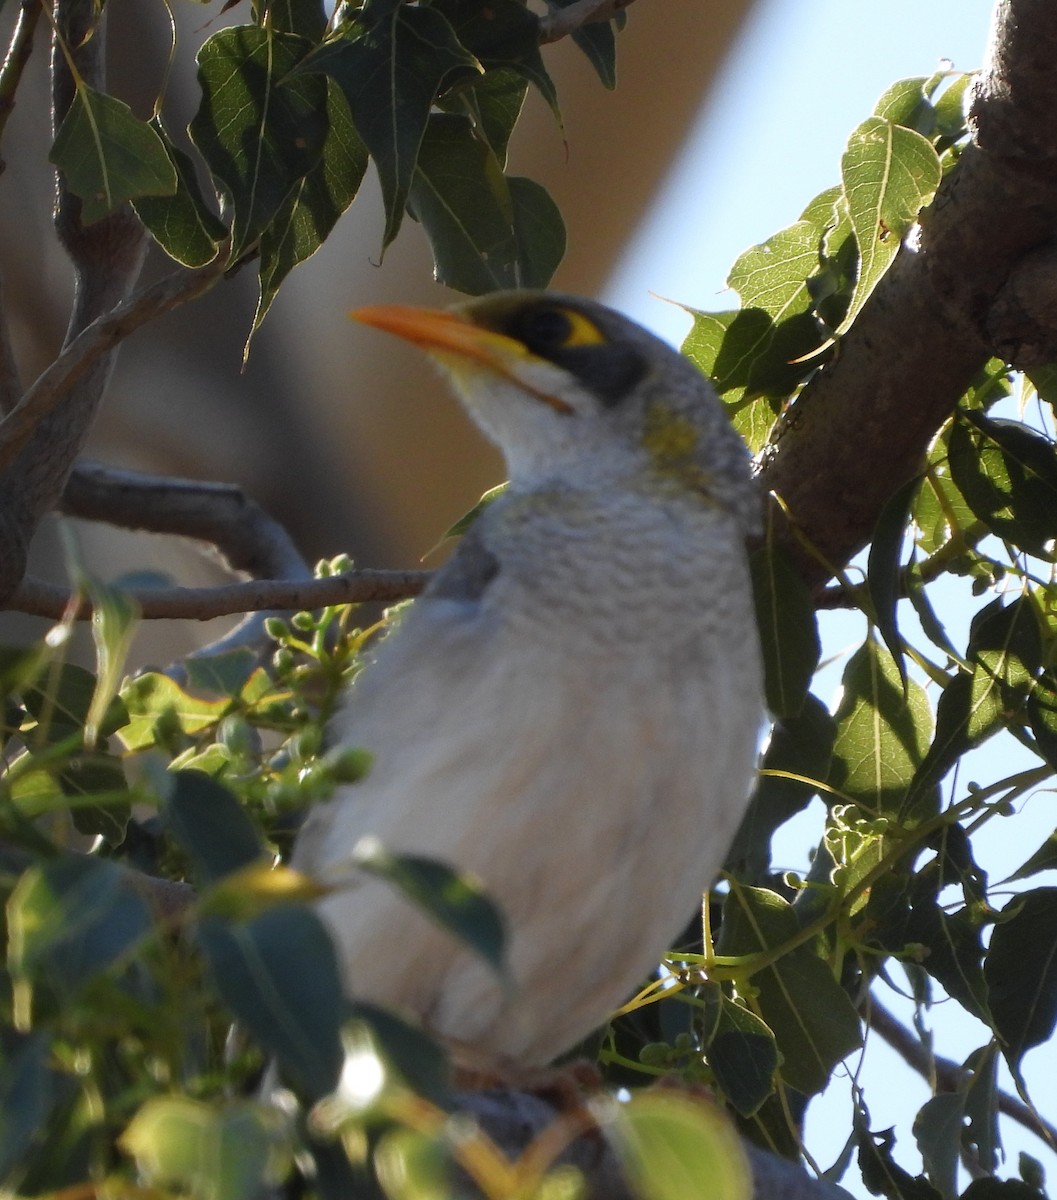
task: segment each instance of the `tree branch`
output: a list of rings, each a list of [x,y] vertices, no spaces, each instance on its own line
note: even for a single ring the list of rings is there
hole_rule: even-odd
[[[58,507],[69,515],[131,529],[186,536],[209,544],[221,553],[231,570],[245,572],[255,579],[310,580],[313,573],[284,527],[235,485],[161,477],[82,461],[74,467]]]
[[[609,20],[630,6],[635,0],[576,0],[563,9],[550,4],[548,13],[540,19],[540,43],[545,44],[557,41],[575,32],[583,26],[590,23]]]
[[[970,116],[975,138],[945,180],[932,206],[922,216],[919,249],[904,247],[840,345],[840,354],[812,380],[784,419],[770,447],[760,477],[765,487],[781,496],[800,531],[829,563],[844,564],[868,542],[887,497],[919,470],[930,441],[989,357],[998,350],[989,317],[1022,261],[1052,242],[1057,225],[1057,74],[1051,67],[1057,53],[1057,11],[1049,0],[999,0],[987,67],[976,85]],[[786,547],[813,588],[826,583],[826,570],[787,533]]]
[[[365,569],[325,578],[300,580],[255,580],[208,588],[131,589],[126,593],[138,607],[144,619],[208,620],[221,616],[262,611],[312,610],[332,605],[373,602],[389,603],[415,596],[423,590],[432,573],[425,571],[387,571]],[[69,589],[27,577],[8,603],[12,610],[57,620],[69,615],[74,598]],[[83,596],[74,616],[81,620],[91,618],[92,610],[89,599]]]
[[[33,37],[43,8],[41,0],[22,0],[19,12],[4,61],[0,69],[0,139],[6,129],[7,121],[15,105],[15,95],[31,53]],[[0,173],[7,164],[0,158]]]
[[[950,1060],[932,1055],[917,1037],[871,995],[866,1016],[870,1026],[907,1064],[932,1086],[938,1092],[958,1092],[972,1076],[972,1072]],[[999,1111],[1031,1132],[1052,1148],[1057,1150],[1057,1129],[1044,1120],[1038,1113],[1017,1098],[999,1089],[996,1096]]]

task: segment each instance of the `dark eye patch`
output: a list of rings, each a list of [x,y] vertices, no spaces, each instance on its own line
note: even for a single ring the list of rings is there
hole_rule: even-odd
[[[569,339],[573,330],[572,322],[567,314],[559,309],[550,307],[524,309],[517,313],[509,323],[505,332],[520,341],[532,352],[542,357],[551,358]]]
[[[606,343],[600,345],[570,347],[551,355],[551,360],[571,373],[609,408],[615,407],[628,395],[647,373],[648,366],[642,355],[635,348],[619,343]]]

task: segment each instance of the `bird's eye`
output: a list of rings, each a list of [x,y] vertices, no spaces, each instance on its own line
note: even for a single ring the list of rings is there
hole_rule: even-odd
[[[545,357],[558,350],[580,346],[595,345],[605,342],[605,338],[588,318],[571,309],[552,307],[541,307],[522,312],[511,331],[528,349]]]

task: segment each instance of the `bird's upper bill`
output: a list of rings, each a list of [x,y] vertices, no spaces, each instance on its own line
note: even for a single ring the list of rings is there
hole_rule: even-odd
[[[560,413],[571,413],[570,405],[549,390],[541,388],[532,379],[532,364],[541,364],[541,360],[516,339],[478,324],[470,317],[460,312],[400,305],[373,305],[352,310],[348,315],[355,320],[397,335],[421,347],[441,360],[458,376],[477,366],[482,366],[504,377]]]

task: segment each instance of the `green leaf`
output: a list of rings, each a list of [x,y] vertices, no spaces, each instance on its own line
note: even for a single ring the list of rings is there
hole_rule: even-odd
[[[237,258],[254,245],[281,208],[300,179],[315,167],[321,156],[328,129],[326,89],[323,79],[293,70],[313,46],[305,39],[250,25],[223,29],[207,40],[197,56],[202,102],[188,129],[213,174],[226,190],[233,210],[233,255]]]
[[[1027,713],[1032,733],[1035,735],[1037,752],[1057,771],[1057,691],[1051,686],[1047,676],[1044,676],[1028,696]]]
[[[931,202],[941,178],[941,167],[935,149],[923,136],[881,117],[870,117],[852,133],[842,159],[842,184],[860,255],[860,268],[851,302],[836,335],[846,332],[897,255],[903,238],[923,208]]]
[[[164,781],[170,789],[163,799],[164,812],[170,832],[187,853],[195,867],[199,883],[206,886],[215,883],[225,876],[262,858],[265,852],[259,833],[232,793],[208,775],[198,770],[178,770],[166,774]]]
[[[898,632],[897,607],[901,592],[900,582],[902,574],[900,559],[912,505],[921,481],[917,477],[907,482],[890,497],[878,519],[868,556],[867,583],[877,628],[897,667],[905,688],[906,672],[902,642]]]
[[[481,72],[481,64],[459,41],[449,23],[438,9],[400,4],[363,9],[362,19],[354,23],[348,36],[325,44],[302,64],[302,71],[322,71],[333,79],[345,96],[356,128],[378,169],[385,212],[384,251],[399,231],[432,105],[444,90]]]
[[[27,1035],[20,1035],[7,1028],[1,1037],[0,1072],[0,1178],[7,1180],[9,1174],[43,1130],[57,1099],[49,1065],[52,1037],[46,1030],[39,1030]]]
[[[985,1023],[990,1024],[982,965],[984,953],[979,926],[965,909],[948,913],[937,901],[933,888],[920,878],[915,881],[910,913],[905,929],[907,942],[919,943],[929,949],[922,965],[924,970],[941,983],[949,995],[960,1003],[965,1010]]]
[[[1009,876],[1010,881],[1029,878],[1038,873],[1048,870],[1057,870],[1057,830],[1055,830],[1016,871]]]
[[[262,233],[260,246],[259,297],[250,336],[259,328],[285,278],[293,268],[313,255],[329,235],[338,219],[350,205],[358,192],[368,161],[367,150],[356,131],[341,91],[332,80],[326,79],[326,108],[329,126],[320,161],[297,184],[272,222]]]
[[[118,1140],[121,1148],[135,1159],[140,1174],[151,1187],[176,1189],[199,1200],[250,1200],[266,1191],[264,1184],[275,1183],[276,1138],[265,1108],[249,1101],[217,1101],[210,1103],[178,1095],[153,1096],[141,1106]]]
[[[344,1013],[343,990],[332,941],[319,918],[311,909],[300,905],[286,905],[268,910],[250,921],[230,924],[212,916],[202,919],[195,936],[203,951],[216,988],[235,1016],[242,1022],[265,1051],[276,1056],[285,1076],[305,1098],[314,1102],[335,1088],[343,1059],[340,1031]]]
[[[165,197],[143,196],[133,200],[133,208],[154,239],[171,258],[186,266],[194,268],[204,266],[215,258],[219,247],[228,234],[227,227],[206,204],[199,189],[194,165],[190,157],[174,146],[165,131],[158,117],[150,123],[162,140],[177,177],[177,187],[173,194]]]
[[[513,129],[521,112],[528,87],[527,82],[513,70],[490,70],[470,84],[464,86],[440,100],[440,107],[449,112],[460,112],[470,117],[474,124],[476,136],[488,145],[501,167],[505,167],[509,140]]]
[[[1057,887],[1042,887],[1012,899],[1002,910],[993,932],[984,970],[993,1025],[1002,1041],[1002,1049],[1015,1075],[1025,1051],[1050,1040],[1057,1025]]]
[[[86,855],[52,860],[30,868],[20,878],[7,903],[10,969],[17,978],[30,981],[45,977],[56,987],[67,991],[78,988],[111,966],[151,930],[151,922],[145,903],[129,884],[129,873],[113,862]]]
[[[750,565],[756,614],[764,663],[766,706],[778,717],[795,716],[801,709],[819,660],[820,644],[815,609],[810,590],[778,547],[765,545],[751,554]]]
[[[188,694],[170,677],[154,672],[149,672],[127,682],[120,695],[128,711],[128,722],[119,728],[119,736],[128,750],[138,750],[164,741],[171,727],[189,735],[199,732],[218,722],[230,705],[230,700],[206,700]]]
[[[923,77],[914,77],[895,81],[883,94],[875,106],[874,115],[913,130],[927,138],[931,137],[935,124],[935,112],[926,94],[927,79]]]
[[[446,16],[459,42],[488,70],[512,70],[535,86],[546,102],[560,125],[561,120],[555,87],[545,68],[539,46],[539,19],[519,0],[490,0],[485,6],[477,0],[432,0],[432,6]]]
[[[800,945],[752,976],[758,1011],[775,1036],[781,1057],[779,1072],[786,1084],[807,1096],[825,1088],[832,1068],[861,1044],[860,1022],[855,1009],[830,968],[809,945]],[[797,917],[790,904],[775,893],[765,889],[739,887],[727,897],[717,949],[719,955],[748,956],[780,948],[800,932]]]
[[[502,915],[475,879],[458,873],[442,863],[418,856],[393,854],[374,840],[364,840],[357,846],[354,861],[361,869],[392,884],[434,920],[452,932],[480,955],[500,974],[505,973],[505,952],[506,934]]]
[[[976,410],[962,410],[950,433],[949,448],[951,476],[977,518],[984,522],[995,535],[1041,558],[1053,560],[1054,512],[1057,502],[1057,448],[1048,440],[1017,421],[993,419]]]
[[[759,308],[778,321],[810,307],[811,299],[805,280],[819,269],[820,228],[810,221],[802,220],[780,231],[763,243],[752,247],[739,256],[727,277],[726,284],[738,293],[743,309]]]
[[[411,210],[427,231],[432,246],[437,280],[449,286],[474,295],[501,288],[546,286],[564,251],[564,227],[557,209],[542,188],[528,180],[506,179],[488,147],[474,137],[467,118],[437,113],[430,120],[421,148],[410,196]]]
[[[601,83],[609,90],[615,90],[617,83],[616,58],[616,44],[614,23],[609,21],[596,21],[582,26],[572,34],[572,40],[587,58],[596,72]]]
[[[739,1114],[745,1117],[752,1116],[774,1091],[774,1081],[780,1060],[774,1033],[760,1018],[743,1006],[723,996],[716,1028],[704,1048],[707,1060],[724,1095]]]
[[[452,1196],[450,1155],[443,1140],[437,1136],[429,1136],[406,1127],[394,1126],[382,1133],[372,1156],[372,1163],[386,1200],[448,1200]]]
[[[172,195],[177,187],[177,175],[160,137],[149,124],[135,117],[127,105],[82,83],[77,89],[49,155],[49,160],[63,172],[68,186],[82,201],[82,220],[87,224],[99,220],[128,200],[145,195]]]
[[[957,1195],[957,1174],[961,1145],[961,1135],[965,1113],[965,1095],[959,1092],[935,1095],[918,1111],[913,1124],[913,1130],[927,1176],[935,1187],[950,1200]]]
[[[243,646],[218,654],[211,654],[201,657],[189,656],[183,663],[188,684],[199,691],[211,692],[219,696],[230,697],[239,694],[258,667],[257,655],[248,647]]]
[[[892,1129],[877,1133],[868,1131],[863,1114],[857,1114],[855,1133],[858,1150],[858,1161],[864,1184],[872,1194],[884,1197],[888,1200],[943,1200],[939,1191],[921,1175],[913,1177],[895,1161],[890,1151],[896,1140]]]
[[[102,836],[113,846],[119,845],[123,840],[131,812],[128,786],[122,761],[115,756],[103,752],[73,755],[66,763],[58,779],[63,794],[69,800],[74,826],[81,834]]]
[[[925,691],[913,681],[908,681],[906,693],[894,660],[871,634],[849,661],[844,673],[842,697],[836,714],[837,728],[830,784],[874,814],[899,813],[902,802],[931,741],[932,719]]]
[[[606,1110],[605,1133],[636,1195],[644,1200],[681,1200],[701,1193],[702,1180],[708,1180],[708,1200],[752,1200],[752,1176],[745,1150],[734,1126],[717,1106],[672,1091],[637,1091],[628,1102],[612,1105]]]
[[[462,536],[488,506],[506,492],[510,484],[504,482],[486,491],[474,505],[460,517],[445,531],[444,540],[449,538]]]
[[[93,673],[75,664],[65,663],[53,668],[24,690],[22,696],[26,709],[38,723],[38,731],[50,746],[79,734],[83,740],[86,722],[98,687],[98,680]],[[98,730],[100,738],[122,728],[127,718],[127,709],[120,700],[116,699],[109,704]]]
[[[770,840],[779,826],[806,806],[819,789],[809,782],[777,776],[769,772],[783,772],[810,780],[825,781],[828,775],[836,729],[835,723],[826,706],[809,692],[800,711],[796,716],[779,718],[773,726],[758,777],[757,786],[727,857],[727,867],[742,879],[761,879],[770,867]]]

